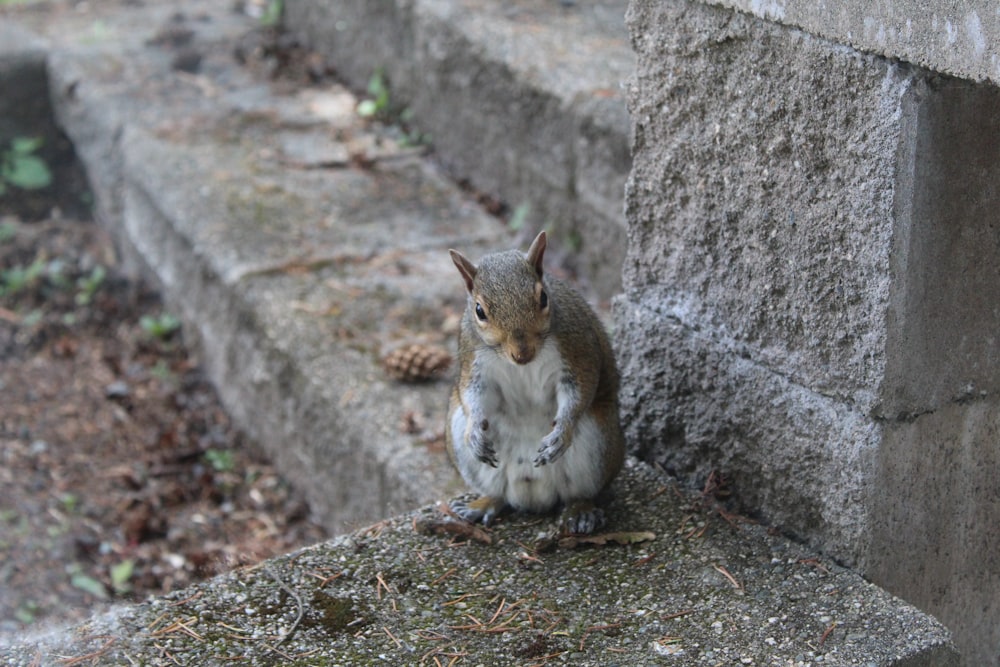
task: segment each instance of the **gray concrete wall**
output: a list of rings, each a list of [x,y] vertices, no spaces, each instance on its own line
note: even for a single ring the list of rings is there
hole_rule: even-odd
[[[383,70],[397,111],[407,106],[417,127],[431,137],[437,159],[456,177],[464,179],[480,191],[499,198],[512,209],[526,203],[530,208],[526,227],[547,227],[561,248],[573,248],[566,262],[596,295],[605,299],[620,291],[620,271],[624,248],[623,188],[630,166],[627,114],[621,85],[635,66],[622,19],[627,0],[583,0],[566,7],[557,2],[475,0],[462,2],[451,0],[341,0],[334,3],[317,0],[286,2],[288,27],[328,58],[354,87],[363,91],[374,71]]]
[[[912,89],[904,101],[891,273],[893,277],[882,398],[875,416],[884,418],[885,434],[880,446],[869,505],[871,536],[862,565],[870,578],[950,623],[972,666],[1000,664],[1000,454],[997,449],[1000,426],[1000,193],[1000,89],[946,78],[930,78]]]
[[[995,447],[1000,317],[1000,93],[991,85],[979,85],[857,50],[762,18],[701,2],[633,0],[628,19],[639,62],[630,92],[635,153],[626,199],[629,240],[622,295],[615,308],[624,378],[623,405],[630,441],[640,454],[696,485],[715,469],[730,475],[744,508],[858,566],[876,581],[937,615],[953,629],[970,665],[1000,664],[1000,581],[994,576],[1000,509]],[[791,3],[750,3],[765,15]]]
[[[804,30],[860,50],[903,60],[937,71],[973,80],[1000,83],[1000,6],[993,0],[960,0],[951,2],[918,0],[840,0],[836,2],[817,2],[813,0],[708,0],[709,4],[729,7]]]

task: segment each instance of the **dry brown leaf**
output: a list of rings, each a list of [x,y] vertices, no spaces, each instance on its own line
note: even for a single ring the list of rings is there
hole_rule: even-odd
[[[648,531],[619,531],[592,535],[568,536],[559,539],[558,544],[560,548],[571,549],[581,545],[587,545],[604,546],[610,543],[625,545],[640,543],[655,540],[655,534]]]

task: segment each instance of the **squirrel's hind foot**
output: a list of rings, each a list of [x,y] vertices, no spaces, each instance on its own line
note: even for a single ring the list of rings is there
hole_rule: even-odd
[[[464,498],[458,498],[450,502],[450,509],[464,520],[473,523],[479,522],[488,527],[507,505],[502,498],[496,498],[488,496],[481,496],[472,500]]]
[[[567,506],[562,515],[561,522],[564,530],[571,534],[590,534],[602,528],[606,522],[604,511],[600,508],[595,506],[592,501],[574,501]]]

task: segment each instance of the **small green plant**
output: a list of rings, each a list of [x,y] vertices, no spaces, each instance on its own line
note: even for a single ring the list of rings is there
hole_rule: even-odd
[[[511,214],[508,220],[508,226],[515,231],[519,231],[523,229],[529,217],[531,209],[530,203],[526,202],[521,202],[514,210]]]
[[[277,26],[280,22],[283,14],[284,4],[283,0],[268,0],[261,15],[259,20],[261,25],[265,27],[272,27]]]
[[[577,230],[571,230],[567,235],[565,240],[571,252],[577,253],[580,252],[583,246],[583,237]]]
[[[97,19],[91,24],[89,33],[85,33],[81,41],[83,44],[99,44],[106,43],[114,37],[114,29],[108,23],[101,19]]]
[[[116,593],[121,594],[129,592],[132,588],[129,582],[133,575],[135,566],[135,561],[131,559],[126,559],[115,565],[111,566],[109,573],[112,587]]]
[[[5,243],[14,239],[17,234],[17,226],[10,222],[5,221],[0,224],[0,243]]]
[[[78,290],[75,299],[76,303],[81,306],[85,306],[90,304],[94,296],[104,282],[106,276],[106,272],[103,266],[98,265],[93,269],[89,275],[78,278],[77,283]]]
[[[235,460],[232,452],[227,450],[210,449],[205,451],[204,456],[205,460],[209,463],[216,472],[227,472],[233,470],[235,466]]]
[[[160,381],[166,383],[172,382],[177,378],[168,363],[163,359],[159,359],[150,370],[150,375]]]
[[[8,148],[0,152],[0,197],[6,193],[8,186],[13,186],[23,189],[30,190],[48,187],[52,182],[52,174],[46,163],[34,153],[44,144],[42,138],[22,137],[16,137],[10,143]]]
[[[19,265],[6,270],[0,271],[0,296],[12,295],[34,286],[45,273],[46,269],[46,263],[42,258],[38,258],[26,267]]]
[[[71,283],[65,273],[66,265],[65,261],[60,258],[54,258],[45,265],[44,276],[49,285],[58,290],[67,290],[71,288]]]
[[[390,106],[390,100],[389,89],[382,68],[378,68],[372,75],[367,86],[367,91],[371,99],[362,100],[357,107],[357,113],[364,118],[372,118],[388,114]]]
[[[101,582],[86,574],[82,570],[77,564],[74,564],[66,569],[70,572],[70,582],[72,586],[89,594],[99,599],[104,600],[108,598],[107,590]]]
[[[58,498],[63,511],[70,514],[75,513],[79,506],[79,498],[74,494],[68,492],[63,494]]]
[[[39,609],[39,605],[32,600],[27,600],[18,607],[14,614],[15,618],[24,625],[28,625],[32,623],[36,620]]]
[[[149,335],[154,338],[161,340],[166,340],[172,336],[181,326],[181,321],[169,313],[164,312],[157,316],[146,315],[140,318],[140,327]]]

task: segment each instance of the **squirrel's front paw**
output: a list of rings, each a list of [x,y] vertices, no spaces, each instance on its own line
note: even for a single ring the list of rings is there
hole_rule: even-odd
[[[498,460],[491,441],[487,436],[488,422],[483,419],[479,427],[473,429],[470,435],[469,442],[473,452],[477,459],[495,468],[498,466]]]
[[[463,497],[452,500],[449,505],[451,510],[462,519],[471,523],[479,522],[486,526],[490,526],[499,513],[503,510],[505,503],[502,498],[495,498],[487,496],[482,496],[472,500]]]
[[[561,457],[569,445],[569,439],[566,435],[564,429],[556,428],[546,436],[542,440],[541,446],[533,462],[535,466],[539,466],[554,462]]]

